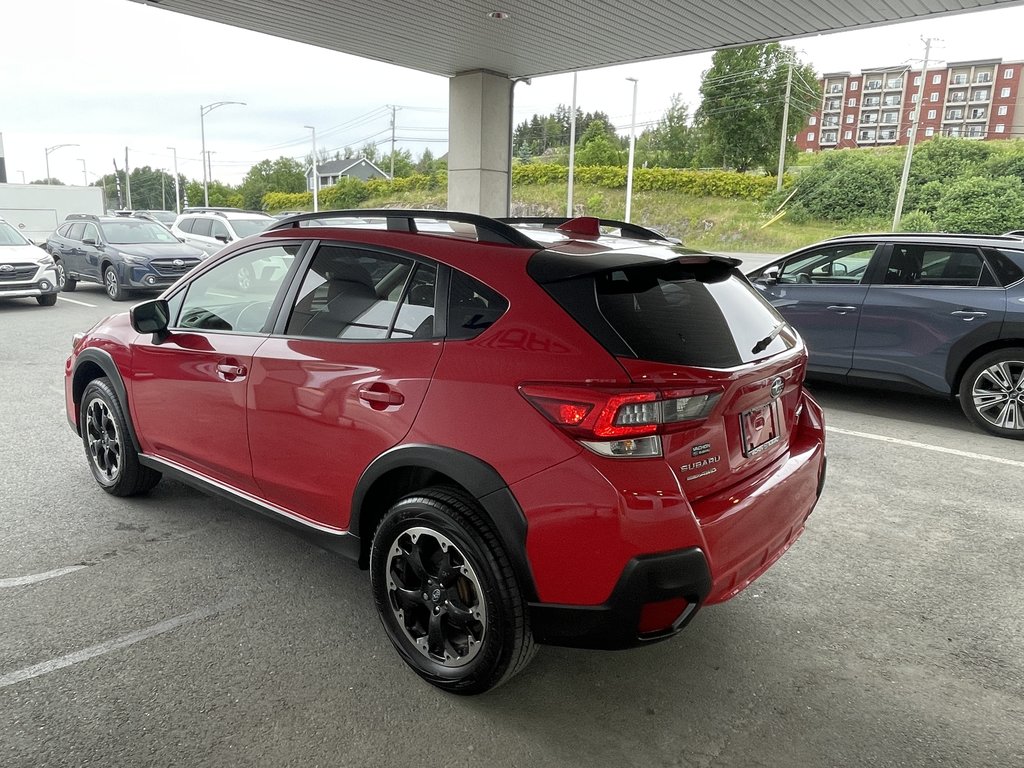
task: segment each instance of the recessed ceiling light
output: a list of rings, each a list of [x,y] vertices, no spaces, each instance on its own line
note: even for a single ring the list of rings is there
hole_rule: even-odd
[[[501,11],[492,11],[487,14],[490,19],[497,20],[506,20],[511,18],[511,14]]]

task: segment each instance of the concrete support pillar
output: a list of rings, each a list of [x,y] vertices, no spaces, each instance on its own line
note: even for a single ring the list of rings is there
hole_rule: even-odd
[[[458,75],[450,80],[449,105],[448,209],[492,216],[507,216],[509,212],[509,196],[511,165],[511,115],[513,82],[506,76],[484,71],[475,71]]]

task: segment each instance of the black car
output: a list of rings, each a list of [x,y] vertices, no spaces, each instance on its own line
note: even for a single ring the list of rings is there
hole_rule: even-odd
[[[112,300],[124,300],[132,290],[158,290],[168,287],[201,262],[203,251],[183,243],[164,226],[148,219],[116,216],[103,217],[86,214],[70,214],[66,220],[47,240],[46,249],[54,259],[61,290],[73,291],[79,281],[101,283]]]
[[[808,375],[879,387],[958,397],[964,413],[981,429],[1002,437],[1024,439],[1024,241],[1011,236],[888,233],[840,237],[796,251],[747,274],[765,298],[804,336],[810,351]]]

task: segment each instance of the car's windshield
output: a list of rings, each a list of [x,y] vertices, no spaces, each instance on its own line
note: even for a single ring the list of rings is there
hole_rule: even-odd
[[[239,237],[244,237],[263,232],[274,219],[269,218],[237,219],[231,219],[231,225]]]
[[[159,224],[144,220],[126,220],[103,224],[104,235],[109,243],[116,244],[165,243],[173,243],[178,242],[177,238],[166,228]]]
[[[0,220],[0,246],[20,246],[29,244],[27,240],[12,226],[6,222]]]
[[[168,226],[174,223],[176,216],[175,212],[167,211],[149,211],[144,213],[146,216]]]

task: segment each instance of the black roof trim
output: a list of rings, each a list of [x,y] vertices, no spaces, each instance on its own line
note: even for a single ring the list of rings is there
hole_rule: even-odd
[[[611,219],[597,218],[600,226],[620,229],[622,237],[641,240],[652,240],[670,242],[679,242],[656,230],[627,222]],[[554,229],[574,219],[567,217],[503,217],[496,220],[513,226],[520,224],[539,224],[545,229]],[[565,232],[567,239],[572,239],[572,232]]]
[[[287,217],[274,222],[266,231],[300,227],[302,222],[323,220],[381,218],[385,219],[389,230],[416,233],[420,232],[414,220],[423,219],[468,224],[476,227],[478,239],[483,242],[497,243],[538,250],[543,247],[518,230],[499,220],[476,214],[441,210],[393,209],[349,209],[305,213]]]
[[[610,249],[584,253],[573,253],[559,248],[540,251],[531,257],[527,265],[527,272],[538,283],[545,284],[623,268],[662,264],[675,262],[696,264],[718,262],[733,267],[739,266],[743,261],[731,257],[688,249],[684,247],[658,244],[647,246],[639,244],[636,249]]]
[[[950,233],[887,232],[885,233],[859,233],[834,237],[822,242],[825,243],[852,240],[869,239],[890,241],[897,240],[961,240],[967,242],[985,241],[998,242],[1020,242],[1020,236],[1005,235]]]

